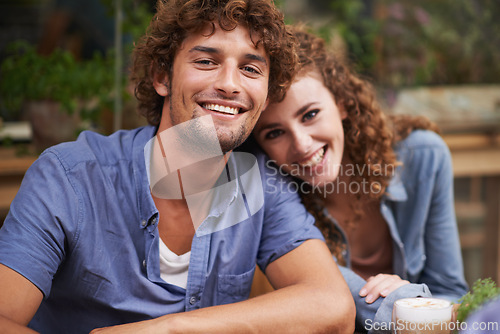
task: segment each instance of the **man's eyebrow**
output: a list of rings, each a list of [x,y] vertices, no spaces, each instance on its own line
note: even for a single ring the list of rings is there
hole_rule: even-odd
[[[195,46],[188,51],[190,52],[194,52],[196,51],[210,53],[214,53],[216,54],[221,52],[217,49],[212,47],[200,46]]]
[[[253,54],[246,54],[245,57],[247,59],[257,61],[262,63],[267,66],[267,62],[265,58],[259,55]]]
[[[221,53],[219,49],[211,47],[204,46],[198,45],[199,46],[195,46],[188,51],[191,52],[203,52],[213,54],[217,54]],[[259,55],[250,53],[245,54],[245,59],[256,61],[260,62],[267,66],[267,62],[265,58]]]

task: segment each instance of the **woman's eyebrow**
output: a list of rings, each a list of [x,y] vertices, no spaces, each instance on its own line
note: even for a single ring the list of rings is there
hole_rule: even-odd
[[[306,111],[313,105],[319,103],[317,102],[311,102],[307,104],[298,109],[293,115],[293,117],[298,117],[304,113]],[[255,130],[258,133],[262,132],[264,130],[275,128],[280,126],[280,123],[279,123],[273,122],[275,123],[270,123],[265,125],[256,127]]]
[[[295,112],[294,117],[297,117],[304,113],[307,109],[309,109],[311,105],[318,103],[316,102],[311,102],[305,105],[300,108]]]
[[[280,126],[280,124],[278,123],[271,123],[258,127],[256,127],[255,131],[259,134],[263,131],[269,129],[275,128]]]

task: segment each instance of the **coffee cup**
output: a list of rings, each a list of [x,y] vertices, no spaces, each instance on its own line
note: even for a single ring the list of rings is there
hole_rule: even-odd
[[[435,298],[405,298],[395,301],[393,308],[393,314],[392,333],[399,334],[449,334],[452,320],[453,308],[452,303],[446,300]]]

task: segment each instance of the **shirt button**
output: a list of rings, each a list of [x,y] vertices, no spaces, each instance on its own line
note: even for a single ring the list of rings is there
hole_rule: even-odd
[[[191,298],[190,296],[189,303],[190,305],[194,305],[195,304],[197,300],[196,301],[196,297],[192,296]]]
[[[147,265],[146,263],[146,260],[143,260],[142,264],[145,269]]]
[[[147,221],[146,220],[142,220],[141,223],[142,226],[145,227],[147,223]]]

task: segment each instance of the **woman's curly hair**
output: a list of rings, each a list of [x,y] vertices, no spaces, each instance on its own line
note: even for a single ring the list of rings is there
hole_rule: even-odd
[[[270,59],[270,71],[268,95],[270,101],[274,102],[282,99],[294,76],[297,59],[295,51],[295,40],[285,25],[283,15],[274,5],[272,0],[159,0],[157,4],[157,12],[150,23],[146,34],[135,47],[131,72],[131,79],[135,84],[135,94],[138,100],[138,108],[140,113],[145,116],[150,124],[157,125],[160,121],[164,98],[156,93],[153,84],[154,77],[167,75],[171,78],[172,64],[179,48],[188,34],[198,33],[208,25],[215,31],[216,25],[227,31],[235,29],[239,24],[248,28],[255,45],[262,44]]]
[[[358,76],[343,62],[326,49],[325,42],[320,38],[310,33],[302,26],[296,26],[291,29],[299,44],[298,50],[299,62],[298,72],[300,77],[311,71],[315,71],[321,74],[323,82],[332,94],[338,107],[347,113],[347,117],[343,120],[344,138],[344,152],[355,166],[356,173],[351,181],[367,184],[367,189],[373,190],[367,195],[372,199],[378,199],[383,195],[399,163],[393,148],[396,143],[403,139],[416,129],[430,129],[437,132],[437,127],[426,118],[405,115],[397,116],[386,116],[376,101],[373,86]],[[340,236],[324,213],[319,212],[323,207],[314,194],[310,195],[301,194],[304,203],[308,209],[316,218],[316,224],[322,231],[329,247],[333,254],[341,261],[341,256],[338,242]],[[355,222],[363,216],[361,200],[362,195],[358,193],[356,202],[352,204],[354,214],[349,223]]]

